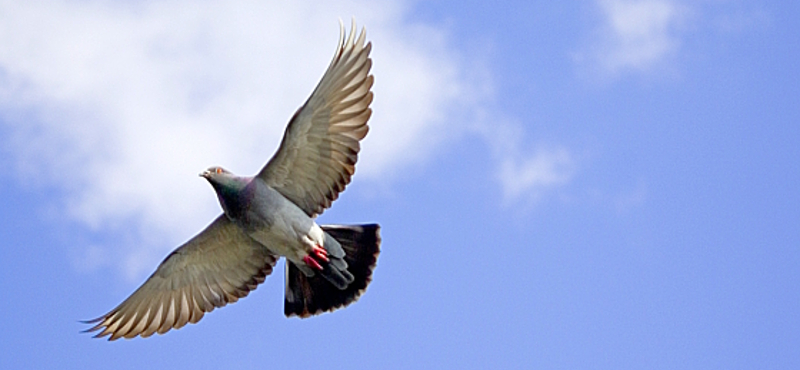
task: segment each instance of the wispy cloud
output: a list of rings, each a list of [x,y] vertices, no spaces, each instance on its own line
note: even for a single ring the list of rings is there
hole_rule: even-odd
[[[527,136],[523,126],[510,119],[498,118],[498,113],[494,112],[491,119],[484,120],[476,125],[476,132],[484,138],[489,145],[495,160],[498,164],[494,175],[501,187],[505,204],[534,204],[548,194],[568,186],[575,177],[578,171],[578,160],[568,147],[527,140]]]
[[[597,6],[601,13],[602,23],[596,34],[592,36],[592,42],[586,49],[578,54],[578,60],[611,75],[627,71],[643,72],[663,64],[676,54],[681,46],[679,27],[688,14],[688,8],[674,0],[597,0]]]
[[[541,148],[531,154],[525,155],[507,156],[501,166],[499,175],[507,201],[517,200],[522,197],[527,198],[528,201],[534,201],[539,199],[545,191],[557,188],[568,184],[574,176],[576,163],[569,151],[565,148],[547,149]]]
[[[0,118],[12,134],[6,141],[22,174],[28,178],[63,189],[65,213],[95,230],[135,230],[136,236],[121,246],[94,246],[85,253],[88,265],[99,266],[105,258],[120,259],[128,277],[136,277],[152,267],[165,252],[201,228],[219,211],[215,198],[195,174],[210,165],[221,164],[241,174],[255,173],[275,150],[287,120],[308,95],[326,67],[338,36],[336,17],[349,18],[351,9],[359,9],[358,22],[368,25],[368,36],[374,43],[375,100],[372,132],[366,140],[358,174],[374,179],[425,157],[434,134],[457,124],[446,119],[449,110],[474,100],[472,84],[443,30],[408,22],[401,3],[385,3],[379,7],[360,2],[312,4],[301,1],[247,1],[222,4],[181,0],[160,2],[51,1],[0,3]]]
[[[537,201],[546,191],[555,189],[569,184],[575,174],[576,161],[566,148],[560,148],[552,149],[540,148],[533,153],[526,155],[510,155],[506,157],[501,165],[498,175],[503,186],[506,202],[517,201],[521,199],[527,201]]]

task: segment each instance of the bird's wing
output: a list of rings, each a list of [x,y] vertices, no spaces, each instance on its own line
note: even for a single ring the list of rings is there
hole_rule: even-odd
[[[162,334],[173,328],[178,329],[188,323],[196,323],[208,312],[244,297],[253,290],[271,273],[278,257],[268,252],[266,248],[253,240],[222,214],[203,231],[171,253],[159,266],[146,282],[121,304],[108,313],[87,323],[96,323],[88,332],[101,330],[95,337],[110,335],[109,340],[115,340],[121,337],[132,338],[138,335],[146,338],[156,332]]]
[[[340,40],[334,57],[318,85],[304,105],[294,114],[287,127],[279,149],[257,176],[297,205],[312,217],[329,207],[349,182],[355,170],[355,165],[360,148],[359,141],[365,137],[368,131],[367,122],[371,114],[373,76],[369,74],[372,64],[369,55],[372,43],[365,44],[365,30],[355,39],[356,26],[353,20],[350,36],[345,39],[345,29],[340,24]]]

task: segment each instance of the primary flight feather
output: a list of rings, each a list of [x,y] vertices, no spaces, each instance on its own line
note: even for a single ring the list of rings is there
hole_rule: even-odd
[[[170,253],[143,285],[118,306],[103,316],[88,322],[95,325],[86,331],[99,331],[95,337],[109,336],[109,340],[148,336],[199,321],[205,313],[244,297],[263,282],[281,256],[287,258],[284,312],[286,316],[306,317],[346,306],[359,298],[371,280],[380,247],[379,225],[375,224],[355,225],[317,225],[314,218],[329,207],[351,180],[360,149],[360,142],[367,134],[372,102],[371,43],[366,42],[365,29],[355,38],[356,25],[354,20],[348,37],[341,24],[339,43],[330,65],[312,94],[290,120],[278,150],[255,177],[237,176],[220,167],[212,167],[201,174],[214,188],[224,212],[200,233]]]

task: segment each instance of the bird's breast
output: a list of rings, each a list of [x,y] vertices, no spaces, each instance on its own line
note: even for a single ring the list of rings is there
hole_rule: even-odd
[[[313,219],[308,216],[299,208],[277,191],[264,184],[258,184],[253,187],[248,206],[240,219],[235,221],[254,239],[274,253],[292,259],[299,255],[304,254],[305,247],[302,242],[302,237],[308,234],[315,224]]]

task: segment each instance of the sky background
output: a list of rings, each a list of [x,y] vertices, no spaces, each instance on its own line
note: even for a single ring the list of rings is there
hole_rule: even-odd
[[[189,2],[52,1],[0,1],[0,164],[5,170],[0,185],[0,294],[0,369],[181,369],[347,368],[352,369],[486,368],[553,369],[800,369],[800,4],[788,1],[699,0],[600,0],[575,2],[395,1],[243,1],[232,4]],[[345,309],[305,320],[283,318],[283,265],[247,298],[206,315],[200,323],[151,338],[107,342],[79,332],[89,326],[79,323],[109,311],[139,286],[171,250],[194,235],[221,212],[212,188],[196,174],[214,164],[241,174],[255,174],[275,151],[287,120],[312,90],[328,64],[338,38],[338,18],[364,25],[373,44],[374,113],[353,182],[319,223],[380,222],[384,241],[374,280],[361,300]]]

